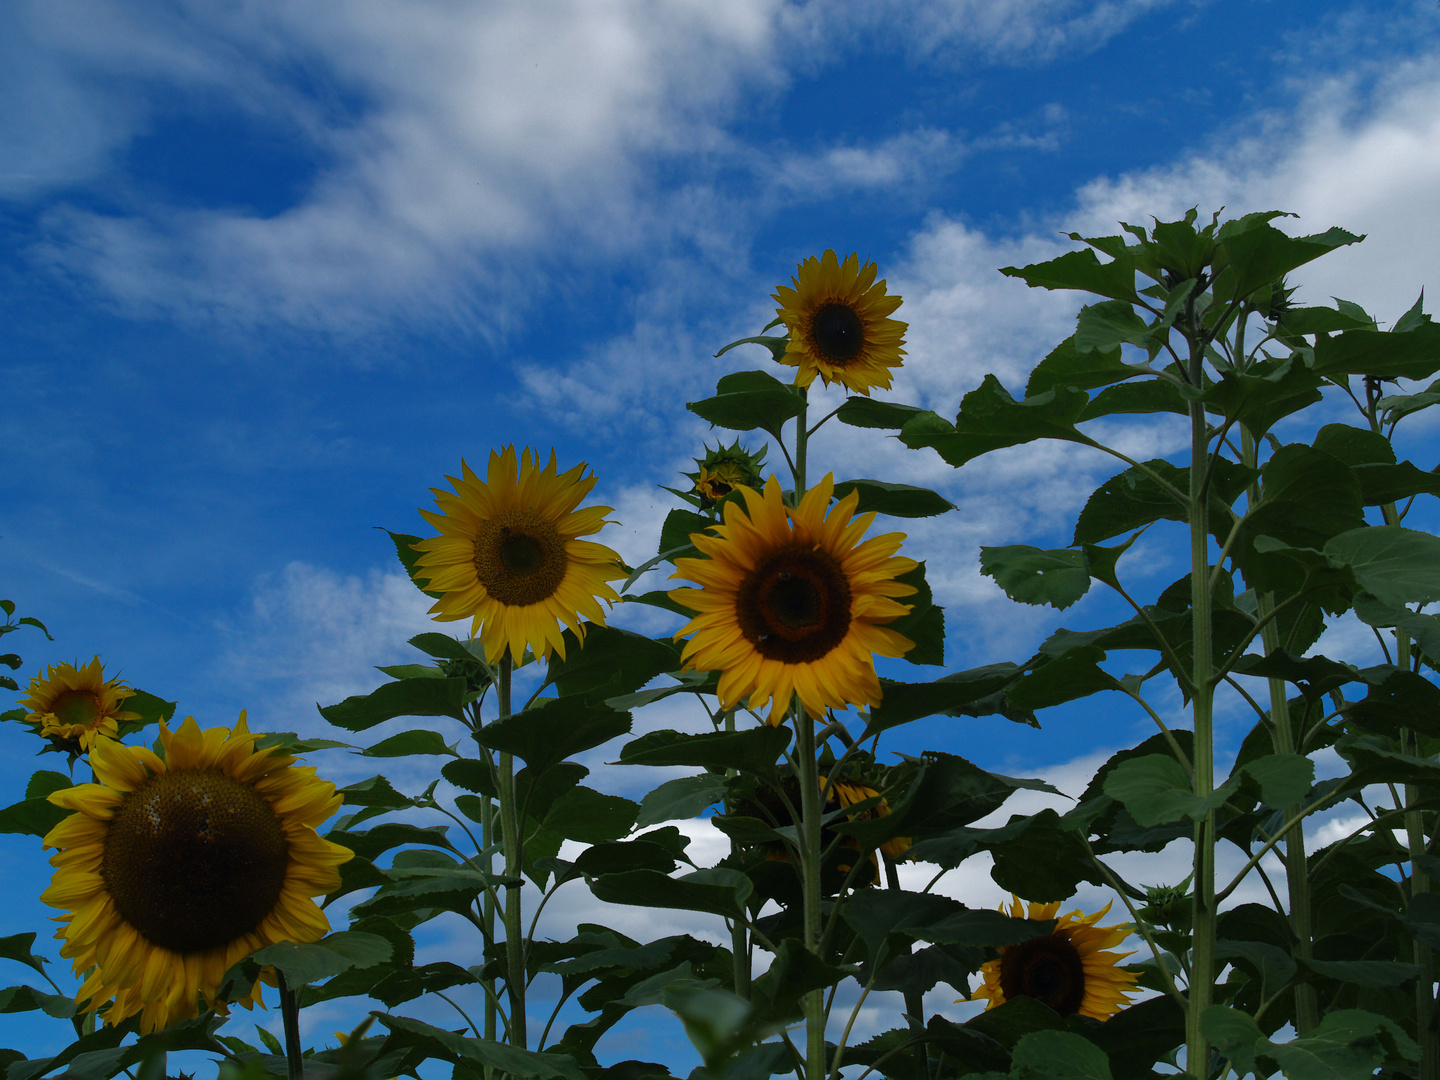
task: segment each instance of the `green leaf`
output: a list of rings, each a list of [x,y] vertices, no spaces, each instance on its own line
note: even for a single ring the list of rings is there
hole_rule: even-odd
[[[752,343],[763,345],[770,350],[774,359],[779,363],[785,354],[790,340],[788,336],[768,336],[762,335],[739,339],[726,345],[715,354],[716,359],[738,345]],[[778,321],[771,326],[778,325]]]
[[[926,411],[917,407],[865,397],[850,396],[837,412],[837,419],[850,426],[896,430],[903,428],[908,421]]]
[[[1093,646],[1075,648],[1060,657],[1041,664],[1012,685],[1006,693],[1006,701],[1012,709],[1026,711],[1055,706],[1105,690],[1124,691],[1124,685],[1114,676],[1099,666],[1098,661],[1105,658],[1105,650]]]
[[[881,957],[880,949],[891,935],[938,944],[996,947],[1018,944],[1051,932],[1056,922],[1014,919],[997,911],[970,909],[956,901],[939,895],[891,890],[860,890],[851,895],[841,910],[842,917],[865,942],[872,964]]]
[[[1125,343],[1148,347],[1153,330],[1135,311],[1129,300],[1111,300],[1082,308],[1077,321],[1077,329],[1073,339],[1075,349],[1081,353],[1099,352],[1113,354],[1117,361],[1121,345]]]
[[[9,959],[26,965],[38,972],[43,973],[44,958],[36,956],[30,951],[37,935],[33,932],[0,937],[0,958]]]
[[[1289,444],[1275,452],[1262,470],[1262,502],[1246,515],[1245,534],[1270,536],[1294,547],[1320,549],[1331,537],[1364,526],[1363,506],[1358,482],[1342,462],[1327,452],[1299,444]]]
[[[1326,555],[1350,567],[1360,585],[1384,604],[1398,606],[1414,603],[1430,603],[1440,598],[1440,537],[1398,526],[1367,526],[1334,536],[1325,543],[1323,550]]]
[[[1092,250],[1086,249],[1067,253],[1047,262],[1029,265],[1023,268],[1009,267],[1001,268],[1000,272],[1006,276],[1022,278],[1029,286],[1050,289],[1076,289],[1135,303],[1139,298],[1135,288],[1135,257],[1128,252],[1108,263],[1101,264]]]
[[[1058,385],[1073,387],[1084,390],[1108,386],[1146,373],[1145,369],[1128,365],[1122,362],[1119,348],[1099,348],[1081,349],[1077,341],[1078,335],[1073,335],[1061,343],[1032,370],[1024,393],[1027,398],[1043,393]]]
[[[1010,661],[951,674],[935,681],[923,683],[903,683],[881,678],[882,701],[870,711],[865,738],[908,722],[936,714],[961,715],[965,707],[1002,691],[1019,677],[1021,669]]]
[[[915,518],[934,516],[955,509],[955,505],[932,490],[914,486],[867,479],[856,479],[835,483],[834,498],[842,499],[852,491],[859,491],[859,497],[856,513],[874,512],[896,517]]]
[[[1215,957],[1220,960],[1239,961],[1252,972],[1260,987],[1260,1000],[1268,1000],[1290,981],[1298,970],[1297,965],[1287,949],[1262,941],[1220,939],[1215,943]]]
[[[66,1019],[74,1016],[76,1012],[76,1002],[70,998],[41,991],[27,985],[19,985],[0,989],[0,1014],[40,1010],[55,1018]]]
[[[30,798],[0,810],[0,833],[30,834],[42,838],[71,812],[50,803],[46,798]]]
[[[684,551],[692,555],[696,554],[691,538],[692,535],[705,532],[717,523],[714,519],[683,508],[677,508],[669,512],[662,526],[657,554],[671,559]]]
[[[944,609],[933,603],[933,595],[925,577],[925,562],[921,561],[915,570],[899,575],[896,580],[918,589],[915,594],[898,598],[898,602],[911,606],[911,611],[888,624],[888,628],[914,642],[914,646],[902,656],[906,661],[918,665],[942,665],[944,661]]]
[[[674,870],[677,861],[673,852],[664,845],[642,838],[632,841],[596,843],[581,853],[575,858],[575,866],[580,873],[593,877],[636,870],[650,870],[667,874]]]
[[[424,588],[420,583],[421,579],[428,583],[428,578],[423,575],[417,580],[416,575],[420,553],[414,550],[413,545],[421,541],[422,537],[406,534],[396,533],[385,530],[392,540],[398,557],[407,575],[417,587],[428,596],[437,599],[443,598],[444,592]]]
[[[1257,290],[1276,281],[1291,271],[1341,246],[1358,242],[1364,238],[1338,228],[1331,228],[1324,233],[1301,237],[1290,237],[1267,223],[1244,231],[1223,236],[1216,257],[1216,266],[1227,265],[1234,273],[1233,297],[1241,301]]]
[[[669,730],[652,732],[628,743],[621,751],[620,763],[636,765],[704,767],[717,770],[734,768],[746,773],[770,771],[788,746],[791,735],[788,727],[767,725],[733,732],[690,734]]]
[[[492,750],[511,753],[525,761],[529,767],[539,773],[566,758],[592,748],[629,732],[631,721],[630,713],[617,711],[603,703],[574,698],[560,698],[485,725],[476,734],[477,741]]]
[[[1082,411],[1076,422],[1083,422],[1104,416],[1118,414],[1145,414],[1166,412],[1188,417],[1189,410],[1188,401],[1177,384],[1161,379],[1149,379],[1139,382],[1130,382],[1108,387],[1093,398]]]
[[[317,943],[305,945],[284,942],[265,947],[250,954],[247,960],[258,966],[273,966],[283,973],[291,986],[307,985],[354,968],[366,968],[389,961],[392,953],[391,942],[379,935],[357,931],[342,931],[328,936]]]
[[[409,644],[435,659],[448,660],[473,661],[478,657],[467,648],[464,643],[446,634],[434,632],[425,632],[407,639]]]
[[[616,627],[588,624],[583,649],[570,630],[565,630],[566,658],[562,660],[557,651],[550,660],[546,678],[555,684],[562,698],[583,695],[593,699],[604,699],[637,691],[660,673],[679,671],[681,647],[669,639],[657,640]]]
[[[1121,803],[1141,826],[1154,826],[1181,819],[1200,820],[1211,810],[1221,806],[1238,785],[1238,780],[1221,786],[1205,797],[1195,795],[1190,781],[1181,765],[1171,756],[1153,754],[1123,761],[1116,765],[1105,780],[1103,792]]]
[[[696,871],[677,878],[652,870],[639,870],[601,876],[591,882],[591,892],[602,901],[634,906],[697,911],[733,918],[742,911],[753,889],[750,879],[738,871],[722,868]]]
[[[946,462],[957,467],[990,451],[1045,438],[1095,445],[1092,439],[1076,430],[1075,425],[1088,400],[1086,392],[1070,387],[1056,386],[1038,395],[1016,402],[994,376],[987,374],[981,386],[964,397],[954,425],[948,429],[938,429],[923,416],[914,417],[900,433],[901,442],[913,449],[932,446]]]
[[[1319,375],[1340,379],[1347,375],[1422,380],[1434,377],[1440,369],[1440,324],[1421,324],[1403,333],[1359,329],[1346,331],[1334,336],[1316,338],[1313,368]]]
[[[27,784],[25,791],[26,799],[43,799],[53,792],[59,790],[63,790],[75,786],[76,782],[68,775],[56,771],[42,770],[33,774]]]
[[[137,690],[124,700],[123,706],[125,710],[139,714],[141,720],[134,722],[138,727],[172,720],[178,703],[165,700],[141,690]]]
[[[1072,605],[1088,592],[1091,579],[1083,552],[1072,548],[1044,550],[1027,545],[1014,545],[1002,547],[981,547],[980,567],[982,574],[992,577],[1011,599],[1033,605],[1047,604],[1062,611]]]
[[[1416,978],[1421,970],[1416,964],[1387,961],[1330,961],[1307,959],[1301,959],[1297,962],[1307,970],[1325,978],[1367,987],[1398,987]]]
[[[1359,317],[1336,308],[1314,307],[1297,307],[1283,310],[1280,314],[1277,325],[1280,330],[1293,335],[1308,336],[1316,334],[1331,334],[1354,329],[1375,329],[1375,321],[1367,317]]]
[[[476,1071],[483,1074],[490,1069],[513,1076],[536,1077],[546,1080],[586,1080],[585,1075],[572,1059],[564,1055],[531,1051],[495,1041],[470,1038],[408,1018],[379,1013],[378,1018],[392,1033],[392,1038],[403,1045],[415,1046],[430,1056],[478,1067]]]
[[[784,424],[804,412],[805,402],[794,389],[762,371],[747,371],[727,375],[719,380],[716,396],[687,404],[688,409],[715,426],[737,431],[764,430],[778,439]]]
[[[1432,659],[1440,660],[1440,616],[1417,613],[1402,605],[1387,605],[1368,593],[1362,593],[1354,599],[1354,610],[1357,618],[1368,625],[1376,627],[1395,627],[1405,631],[1424,653]]]
[[[463,701],[466,690],[465,680],[458,678],[413,678],[384,684],[368,695],[348,697],[338,704],[317,708],[330,723],[350,731],[362,731],[391,718],[403,716],[448,716],[459,720],[463,715]]]
[[[488,764],[479,760],[463,758],[445,763],[441,768],[441,772],[445,779],[460,788],[493,798],[498,798],[498,793],[493,772]]]
[[[1011,1077],[1015,1080],[1111,1080],[1109,1061],[1104,1052],[1083,1037],[1067,1032],[1050,1030],[1025,1034],[1016,1044],[1012,1053]]]
[[[338,790],[347,806],[357,806],[396,809],[413,805],[412,800],[395,789],[384,776],[375,776]]]
[[[639,807],[634,801],[617,796],[606,794],[584,786],[576,786],[557,798],[546,813],[542,827],[565,838],[591,844],[618,839],[629,833]]]
[[[453,748],[447,745],[439,732],[416,728],[392,736],[369,748],[359,751],[363,756],[382,757],[397,757],[413,755],[447,755],[453,757],[458,756]]]
[[[1077,521],[1072,544],[1095,544],[1162,519],[1184,521],[1188,512],[1189,469],[1178,468],[1164,459],[1152,459],[1141,466],[1127,469],[1110,478],[1090,496]],[[1230,506],[1257,475],[1255,471],[1224,459],[1213,462],[1210,486],[1211,529],[1223,539],[1229,530]]]
[[[1281,419],[1321,400],[1322,378],[1294,356],[1276,361],[1263,360],[1244,372],[1228,371],[1221,373],[1219,380],[1200,396],[1208,411],[1220,413],[1230,422],[1240,422],[1258,439]]]
[[[664,821],[694,818],[723,798],[725,787],[724,777],[713,773],[705,773],[695,776],[680,777],[666,782],[644,795],[634,824],[641,829]]]
[[[372,861],[380,854],[392,848],[407,844],[418,844],[455,850],[447,838],[448,826],[435,826],[421,827],[403,822],[386,822],[361,832],[354,832],[336,829],[327,834],[326,839],[354,851],[357,856]]]

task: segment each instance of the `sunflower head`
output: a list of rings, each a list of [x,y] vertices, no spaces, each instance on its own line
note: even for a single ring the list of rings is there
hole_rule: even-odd
[[[53,792],[50,801],[73,812],[46,834],[44,846],[59,849],[50,861],[57,871],[41,900],[60,909],[61,956],[72,959],[76,974],[87,973],[77,999],[93,1011],[105,1005],[104,1020],[115,1025],[138,1013],[143,1034],[197,1015],[200,1006],[224,1008],[215,998],[227,969],[254,950],[283,941],[311,944],[328,933],[329,922],[311,898],[339,887],[338,867],[353,853],[318,836],[315,829],[341,805],[336,789],[277,748],[259,749],[242,713],[235,727],[201,731],[192,717],[173,733],[162,723],[159,736],[164,755],[105,739],[95,742],[90,759],[97,781]],[[260,988],[258,981],[242,1004],[249,1005]]]
[[[1139,977],[1118,967],[1119,961],[1132,954],[1103,951],[1123,942],[1130,932],[1125,925],[1102,927],[1095,925],[1109,910],[1109,906],[1089,916],[1077,911],[1056,917],[1061,903],[1027,904],[1014,896],[1008,913],[1011,917],[1038,920],[1058,919],[1053,932],[1019,944],[998,948],[999,956],[981,966],[982,986],[973,992],[972,998],[988,998],[987,1011],[1018,995],[1037,999],[1064,1017],[1077,1014],[1104,1021],[1128,1005],[1127,995]]]
[[[596,483],[595,476],[584,477],[584,463],[558,474],[554,451],[543,469],[534,450],[526,449],[518,460],[513,446],[490,454],[487,477],[483,481],[462,461],[462,478],[447,477],[455,491],[433,489],[440,512],[419,511],[441,534],[417,543],[416,580],[426,589],[444,594],[429,612],[440,620],[472,619],[471,635],[482,639],[487,662],[494,664],[507,649],[518,666],[528,646],[536,656],[548,657],[552,650],[565,657],[564,626],[584,640],[583,617],[603,626],[606,618],[597,598],[612,603],[620,598],[606,582],[627,577],[615,550],[580,538],[600,531],[611,507],[575,508]]]
[[[136,692],[120,679],[106,680],[98,655],[88,664],[80,666],[64,663],[47,667],[44,675],[32,679],[26,696],[18,704],[27,710],[23,721],[36,727],[39,734],[73,753],[89,752],[97,739],[114,739],[119,737],[119,723],[140,719],[140,714],[123,710],[122,704]]]
[[[886,281],[876,282],[877,266],[872,262],[862,267],[854,253],[841,264],[833,250],[827,250],[821,258],[810,257],[801,263],[790,287],[778,286],[773,297],[779,306],[776,313],[789,332],[789,344],[780,362],[799,367],[795,385],[809,387],[817,375],[827,384],[838,381],[850,391],[868,396],[871,387],[890,388],[891,369],[901,364],[903,337],[908,324],[888,317],[901,305],[901,297],[886,295]]]
[[[708,508],[723,501],[741,487],[759,488],[761,481],[761,471],[767,451],[763,448],[754,454],[741,447],[738,439],[730,446],[717,445],[713,450],[708,448],[704,458],[695,460],[698,472],[685,474],[694,482],[693,491],[699,498],[701,508]]]
[[[852,520],[859,496],[853,491],[828,511],[834,482],[829,474],[792,508],[785,505],[778,482],[772,475],[762,491],[739,488],[742,500],[725,503],[724,523],[714,527],[715,536],[695,532],[689,539],[707,559],[677,558],[675,575],[698,583],[701,587],[673,589],[671,598],[698,613],[676,636],[692,635],[681,654],[685,669],[721,671],[717,692],[723,709],[737,708],[745,699],[756,712],[769,706],[768,722],[778,725],[796,695],[813,716],[823,716],[828,708],[877,705],[881,694],[872,656],[900,656],[914,644],[885,625],[911,610],[895,599],[917,591],[896,578],[919,565],[896,554],[904,534],[891,533],[860,541],[875,516],[872,512]]]

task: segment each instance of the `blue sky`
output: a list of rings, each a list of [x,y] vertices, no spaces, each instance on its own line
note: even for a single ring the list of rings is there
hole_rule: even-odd
[[[673,483],[711,433],[683,408],[735,365],[765,366],[764,353],[711,355],[774,317],[769,294],[809,254],[859,251],[905,299],[909,355],[892,397],[950,413],[988,370],[1018,391],[1029,368],[1069,331],[1079,298],[1035,292],[995,271],[1065,251],[1064,231],[1113,233],[1115,220],[1284,208],[1304,233],[1339,225],[1370,237],[1302,274],[1308,303],[1343,295],[1391,321],[1440,278],[1440,14],[1434,3],[1318,3],[1287,0],[951,0],[682,3],[319,4],[14,0],[0,8],[0,363],[7,413],[0,527],[0,591],[56,635],[11,638],[27,666],[93,656],[210,726],[249,709],[252,727],[320,732],[313,706],[369,689],[427,619],[377,526],[422,533],[429,488],[504,443],[556,447],[563,467],[585,459],[621,524],[603,536],[633,563],[651,555]],[[930,484],[961,509],[913,528],[905,553],[923,559],[952,621],[949,670],[1026,656],[1054,625],[1094,625],[1115,612],[1098,596],[1065,613],[1013,607],[977,570],[979,544],[1063,544],[1085,494],[1113,471],[1106,462],[1044,447],[994,456],[961,472],[854,429],[827,429],[814,451],[822,469]],[[1075,711],[1048,718],[1043,733],[996,723],[930,724],[890,745],[953,749],[1006,772],[1084,771],[1078,761],[1146,735],[1141,716]],[[1180,451],[1181,433],[1163,420],[1106,432],[1145,457]],[[17,797],[32,764],[20,732],[0,731],[0,782]],[[1143,554],[1143,587],[1157,591],[1181,572],[1160,546]],[[45,909],[21,901],[0,914],[0,934],[37,927]],[[30,838],[0,838],[6,866],[44,866]],[[1428,468],[1435,431],[1416,421],[1408,448]],[[325,766],[342,783],[369,773],[365,761],[340,756]],[[610,770],[611,789],[636,795],[648,780]],[[658,634],[672,625],[624,612],[621,622]],[[679,712],[645,717],[646,727],[696,722]]]

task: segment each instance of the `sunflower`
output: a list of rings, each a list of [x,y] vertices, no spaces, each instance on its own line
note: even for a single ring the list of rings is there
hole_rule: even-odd
[[[835,781],[831,786],[831,800],[838,801],[840,808],[847,808],[870,799],[879,798],[879,802],[853,816],[853,820],[873,820],[888,816],[891,812],[889,805],[878,790],[862,782],[852,781]],[[881,845],[880,850],[892,859],[902,859],[912,844],[909,837],[894,837]],[[825,784],[825,777],[821,776],[821,784]]]
[[[37,725],[41,736],[78,744],[81,750],[88,752],[98,738],[117,739],[119,722],[141,719],[139,714],[121,709],[123,701],[136,693],[120,679],[106,680],[98,656],[81,668],[67,663],[47,667],[43,677],[37,676],[31,680],[27,696],[17,703],[28,710],[25,722]]]
[[[1046,1004],[1062,1016],[1080,1015],[1103,1021],[1128,1005],[1126,994],[1138,980],[1136,975],[1118,968],[1119,961],[1132,954],[1101,951],[1122,943],[1129,934],[1123,926],[1102,927],[1094,925],[1110,910],[1110,905],[1088,917],[1077,910],[1059,917],[1053,933],[999,949],[999,958],[986,962],[980,969],[984,984],[972,993],[972,998],[988,998],[987,1011],[1016,996],[1029,996]],[[1028,917],[1022,900],[1012,896],[1010,917],[1044,921],[1056,918],[1061,903],[1028,904]]]
[[[456,493],[433,489],[440,512],[419,511],[441,534],[417,543],[416,580],[426,580],[426,587],[444,594],[429,612],[440,620],[472,619],[471,634],[482,638],[487,662],[494,663],[508,648],[515,663],[521,663],[527,644],[537,656],[548,657],[552,649],[565,659],[562,623],[583,640],[582,616],[603,626],[605,618],[597,597],[612,603],[620,598],[606,582],[627,577],[615,550],[578,538],[601,530],[611,507],[575,508],[596,482],[595,476],[583,477],[584,463],[558,475],[554,451],[546,468],[540,469],[536,452],[527,448],[518,461],[513,446],[490,454],[487,478],[482,482],[462,460],[462,479],[448,477]]]
[[[911,610],[894,599],[917,591],[895,578],[918,567],[913,559],[895,556],[904,534],[890,533],[859,542],[876,515],[872,512],[852,521],[859,494],[853,491],[826,514],[835,487],[829,474],[791,510],[784,504],[778,482],[772,475],[762,492],[740,487],[744,508],[736,500],[725,504],[724,524],[713,527],[717,537],[695,532],[689,539],[709,559],[677,558],[675,577],[688,578],[703,587],[672,589],[670,598],[698,613],[675,637],[693,633],[682,654],[683,669],[721,670],[717,693],[723,709],[735,709],[745,697],[757,712],[769,703],[769,723],[778,725],[796,693],[810,714],[821,717],[828,708],[878,704],[881,694],[872,654],[899,657],[915,643],[883,625]]]
[[[716,465],[713,469],[702,464],[694,488],[701,495],[709,502],[720,502],[737,487],[743,486],[746,478],[742,469],[736,462],[723,462]]]
[[[890,388],[892,368],[901,365],[903,337],[908,324],[888,318],[902,303],[900,296],[886,296],[886,281],[875,282],[878,267],[872,262],[861,268],[856,254],[849,255],[842,265],[833,250],[827,250],[821,258],[810,257],[800,264],[792,287],[778,286],[773,296],[779,306],[777,313],[789,332],[790,341],[780,362],[799,367],[795,385],[808,388],[818,374],[827,385],[835,380],[854,392],[868,396],[871,387]]]
[[[98,782],[55,791],[49,801],[73,811],[46,835],[43,845],[59,849],[50,859],[56,874],[41,900],[64,911],[56,936],[65,940],[59,955],[72,959],[75,973],[89,972],[76,998],[92,1010],[113,999],[103,1018],[116,1026],[139,1012],[142,1034],[197,1015],[197,997],[210,1008],[227,969],[254,950],[282,941],[313,943],[329,932],[328,920],[311,898],[334,891],[341,884],[337,867],[352,857],[351,851],[319,837],[314,828],[334,813],[342,801],[333,786],[277,748],[257,750],[242,713],[233,730],[219,727],[202,731],[191,717],[175,732],[160,724],[163,759],[148,749],[102,739],[95,742],[90,759]],[[249,1006],[260,989],[258,981],[242,1004]]]

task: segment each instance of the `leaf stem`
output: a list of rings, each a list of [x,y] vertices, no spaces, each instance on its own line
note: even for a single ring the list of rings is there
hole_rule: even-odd
[[[506,959],[506,987],[510,1002],[509,1040],[512,1045],[526,1050],[527,1040],[525,1004],[526,991],[522,898],[523,889],[519,883],[507,885],[503,907]],[[503,851],[506,877],[519,880],[523,871],[523,849],[520,840],[513,757],[511,753],[500,753],[498,763],[498,781]],[[511,715],[512,659],[508,650],[501,655],[497,683],[498,719],[502,720]]]
[[[282,972],[277,967],[275,971],[281,1004],[288,1073],[289,1080],[303,1080],[304,1070],[299,1025],[299,1004],[297,991],[289,987]]]

